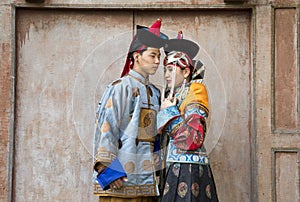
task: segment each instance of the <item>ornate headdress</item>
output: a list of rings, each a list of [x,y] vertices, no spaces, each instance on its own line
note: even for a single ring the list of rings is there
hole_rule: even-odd
[[[197,54],[199,50],[199,48],[198,44],[190,40],[184,39],[183,38],[183,33],[180,29],[180,31],[178,31],[178,34],[176,38],[168,40],[167,44],[165,46],[164,50],[166,54],[167,54],[173,51],[178,51],[186,53],[190,58],[194,58]]]
[[[191,73],[191,80],[196,80],[203,79],[204,77],[205,66],[203,64],[200,60],[193,60],[190,58],[194,58],[197,54],[199,50],[199,47],[195,42],[188,40],[183,39],[183,35],[182,31],[179,31],[176,39],[170,39],[167,44],[167,48],[165,48],[166,56],[164,59],[164,66],[171,64],[173,65],[172,80],[172,86],[170,91],[170,95],[171,97],[174,90],[174,84],[176,77],[176,68],[177,66],[181,68],[182,69],[189,68]],[[166,87],[164,82],[164,84],[164,91]]]

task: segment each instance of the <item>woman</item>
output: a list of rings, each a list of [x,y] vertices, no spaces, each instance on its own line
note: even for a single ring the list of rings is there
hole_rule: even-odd
[[[165,202],[186,201],[214,202],[218,201],[215,183],[210,166],[208,157],[203,144],[206,132],[206,122],[209,112],[208,97],[206,89],[202,82],[204,71],[204,65],[199,61],[192,61],[186,53],[179,51],[173,51],[168,53],[164,60],[165,72],[165,85],[166,89],[164,94],[166,98],[162,98],[161,110],[158,114],[158,130],[161,135],[169,138],[166,155],[166,173],[164,177],[163,190],[161,201]]]

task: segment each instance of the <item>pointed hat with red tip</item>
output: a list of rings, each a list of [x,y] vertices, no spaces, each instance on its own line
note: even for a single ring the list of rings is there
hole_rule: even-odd
[[[138,25],[136,26],[137,32],[132,41],[129,49],[124,67],[121,76],[122,77],[128,74],[130,70],[133,66],[133,60],[132,55],[134,52],[138,52],[142,50],[148,48],[146,47],[159,48],[164,47],[167,42],[168,38],[168,36],[160,32],[161,22],[161,18],[158,18],[152,25],[150,28],[144,26]]]
[[[162,19],[160,18],[158,18],[152,25],[149,29],[149,31],[157,36],[160,36],[160,32],[161,24]]]

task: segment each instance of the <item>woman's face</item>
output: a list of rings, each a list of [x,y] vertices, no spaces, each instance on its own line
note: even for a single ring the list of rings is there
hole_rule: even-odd
[[[176,74],[174,86],[175,89],[181,86],[184,80],[187,76],[189,73],[189,69],[187,68],[183,70],[180,67],[176,66],[175,69],[176,72],[174,73]],[[169,90],[172,86],[172,75],[174,70],[174,66],[173,64],[168,64],[165,68],[164,70],[165,72],[166,86]]]

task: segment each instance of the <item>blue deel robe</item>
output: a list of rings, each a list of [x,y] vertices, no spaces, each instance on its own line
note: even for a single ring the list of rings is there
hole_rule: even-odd
[[[153,159],[154,141],[157,137],[156,122],[156,115],[159,109],[160,95],[160,91],[139,73],[131,70],[128,75],[113,82],[107,87],[99,104],[96,115],[96,121],[94,141],[94,166],[99,163],[105,168],[97,178],[98,173],[94,170],[94,194],[101,196],[133,197],[146,196],[154,196],[158,195],[157,183],[155,179],[155,171]],[[109,183],[123,176],[127,176],[129,182],[123,182],[123,188],[118,190],[113,190],[109,189]]]

